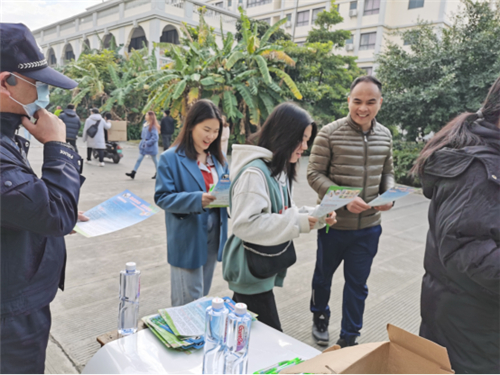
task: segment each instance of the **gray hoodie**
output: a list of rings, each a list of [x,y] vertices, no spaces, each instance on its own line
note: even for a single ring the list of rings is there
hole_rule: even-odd
[[[233,234],[243,240],[260,245],[270,246],[280,244],[298,237],[302,233],[310,233],[308,216],[314,207],[307,207],[297,208],[292,199],[292,206],[280,214],[271,213],[271,203],[270,196],[265,178],[258,168],[249,168],[243,172],[234,185],[232,191],[232,208],[231,213],[233,224]],[[230,179],[234,179],[245,165],[256,159],[271,160],[273,155],[271,151],[261,147],[249,145],[233,145]],[[284,187],[289,183],[285,173],[275,179]],[[324,218],[316,224],[315,230],[324,226]]]

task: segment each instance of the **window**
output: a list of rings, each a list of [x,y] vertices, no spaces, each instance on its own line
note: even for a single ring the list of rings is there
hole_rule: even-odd
[[[339,12],[340,12],[340,4],[335,4],[334,6],[336,7],[336,11]]]
[[[228,0],[227,4],[228,8],[231,8],[232,6],[232,0]]]
[[[271,1],[273,0],[248,0],[247,5],[247,7],[253,7],[262,5],[273,2]]]
[[[418,33],[413,30],[411,31],[405,32],[403,35],[404,41],[403,45],[411,45],[415,43],[418,39],[419,36]]]
[[[164,30],[160,38],[160,42],[162,43],[166,43],[179,44],[179,39],[177,30],[174,29],[170,30]]]
[[[304,26],[308,26],[309,24],[309,17],[310,11],[308,10],[306,11],[298,12],[297,15],[297,20],[296,25],[297,27]]]
[[[72,49],[65,51],[65,60],[68,61],[75,60],[75,55]]]
[[[264,22],[270,25],[271,23],[271,18],[264,18],[266,19],[261,19],[258,21]]]
[[[319,13],[320,13],[325,10],[325,7],[320,8],[314,9],[313,8],[312,19],[312,23],[314,23],[318,17]]]
[[[366,73],[366,75],[370,75],[370,77],[373,73],[373,67],[364,67],[360,68],[363,69]]]
[[[420,8],[424,7],[424,0],[409,0],[409,5],[408,9]]]
[[[291,22],[292,14],[290,13],[291,14],[287,14],[286,17],[288,22]]]
[[[380,4],[380,0],[365,0],[364,15],[372,15],[379,14]]]
[[[350,10],[354,10],[357,9],[357,1],[351,1],[350,4]]]
[[[368,50],[373,49],[375,48],[376,36],[376,32],[371,32],[373,33],[367,33],[361,34],[359,49],[360,50]]]
[[[351,37],[345,41],[345,44],[353,44],[354,35],[352,34],[351,33]]]
[[[223,2],[219,2],[214,4],[216,7],[223,8],[223,4],[225,4]]]

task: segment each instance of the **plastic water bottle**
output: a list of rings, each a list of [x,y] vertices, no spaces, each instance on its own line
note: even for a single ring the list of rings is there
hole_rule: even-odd
[[[139,307],[140,285],[140,271],[136,269],[136,262],[128,262],[126,265],[126,269],[120,272],[120,292],[119,296],[120,302],[119,306],[118,327],[118,333],[122,336],[133,334],[137,331],[137,327]]]
[[[205,339],[203,363],[203,374],[223,374],[223,364],[224,360],[223,356],[225,347],[225,340],[228,311],[224,304],[223,298],[214,298],[212,301],[212,306],[207,308],[205,316]]]
[[[224,355],[224,374],[246,374],[248,369],[248,352],[252,319],[250,315],[247,311],[247,305],[243,303],[237,303],[235,306],[235,311],[228,314],[226,347]]]

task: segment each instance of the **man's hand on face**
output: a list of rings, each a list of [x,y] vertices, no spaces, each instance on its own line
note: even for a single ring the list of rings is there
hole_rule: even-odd
[[[371,208],[367,203],[365,203],[363,199],[359,197],[356,197],[353,201],[348,204],[347,203],[347,208],[351,213],[358,214]]]
[[[44,109],[41,109],[36,112],[34,116],[37,120],[36,124],[32,123],[27,117],[22,117],[22,124],[37,140],[43,144],[53,141],[66,142],[66,127],[63,121],[53,114]]]

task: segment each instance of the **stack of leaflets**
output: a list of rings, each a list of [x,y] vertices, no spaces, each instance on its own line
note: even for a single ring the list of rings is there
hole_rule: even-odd
[[[183,306],[160,309],[159,313],[141,318],[145,323],[163,344],[169,348],[186,351],[202,348],[204,344],[205,318],[206,309],[211,305],[213,297],[204,297]],[[226,307],[230,312],[234,310],[235,301],[228,297],[223,298]],[[254,321],[256,315],[252,314]]]

